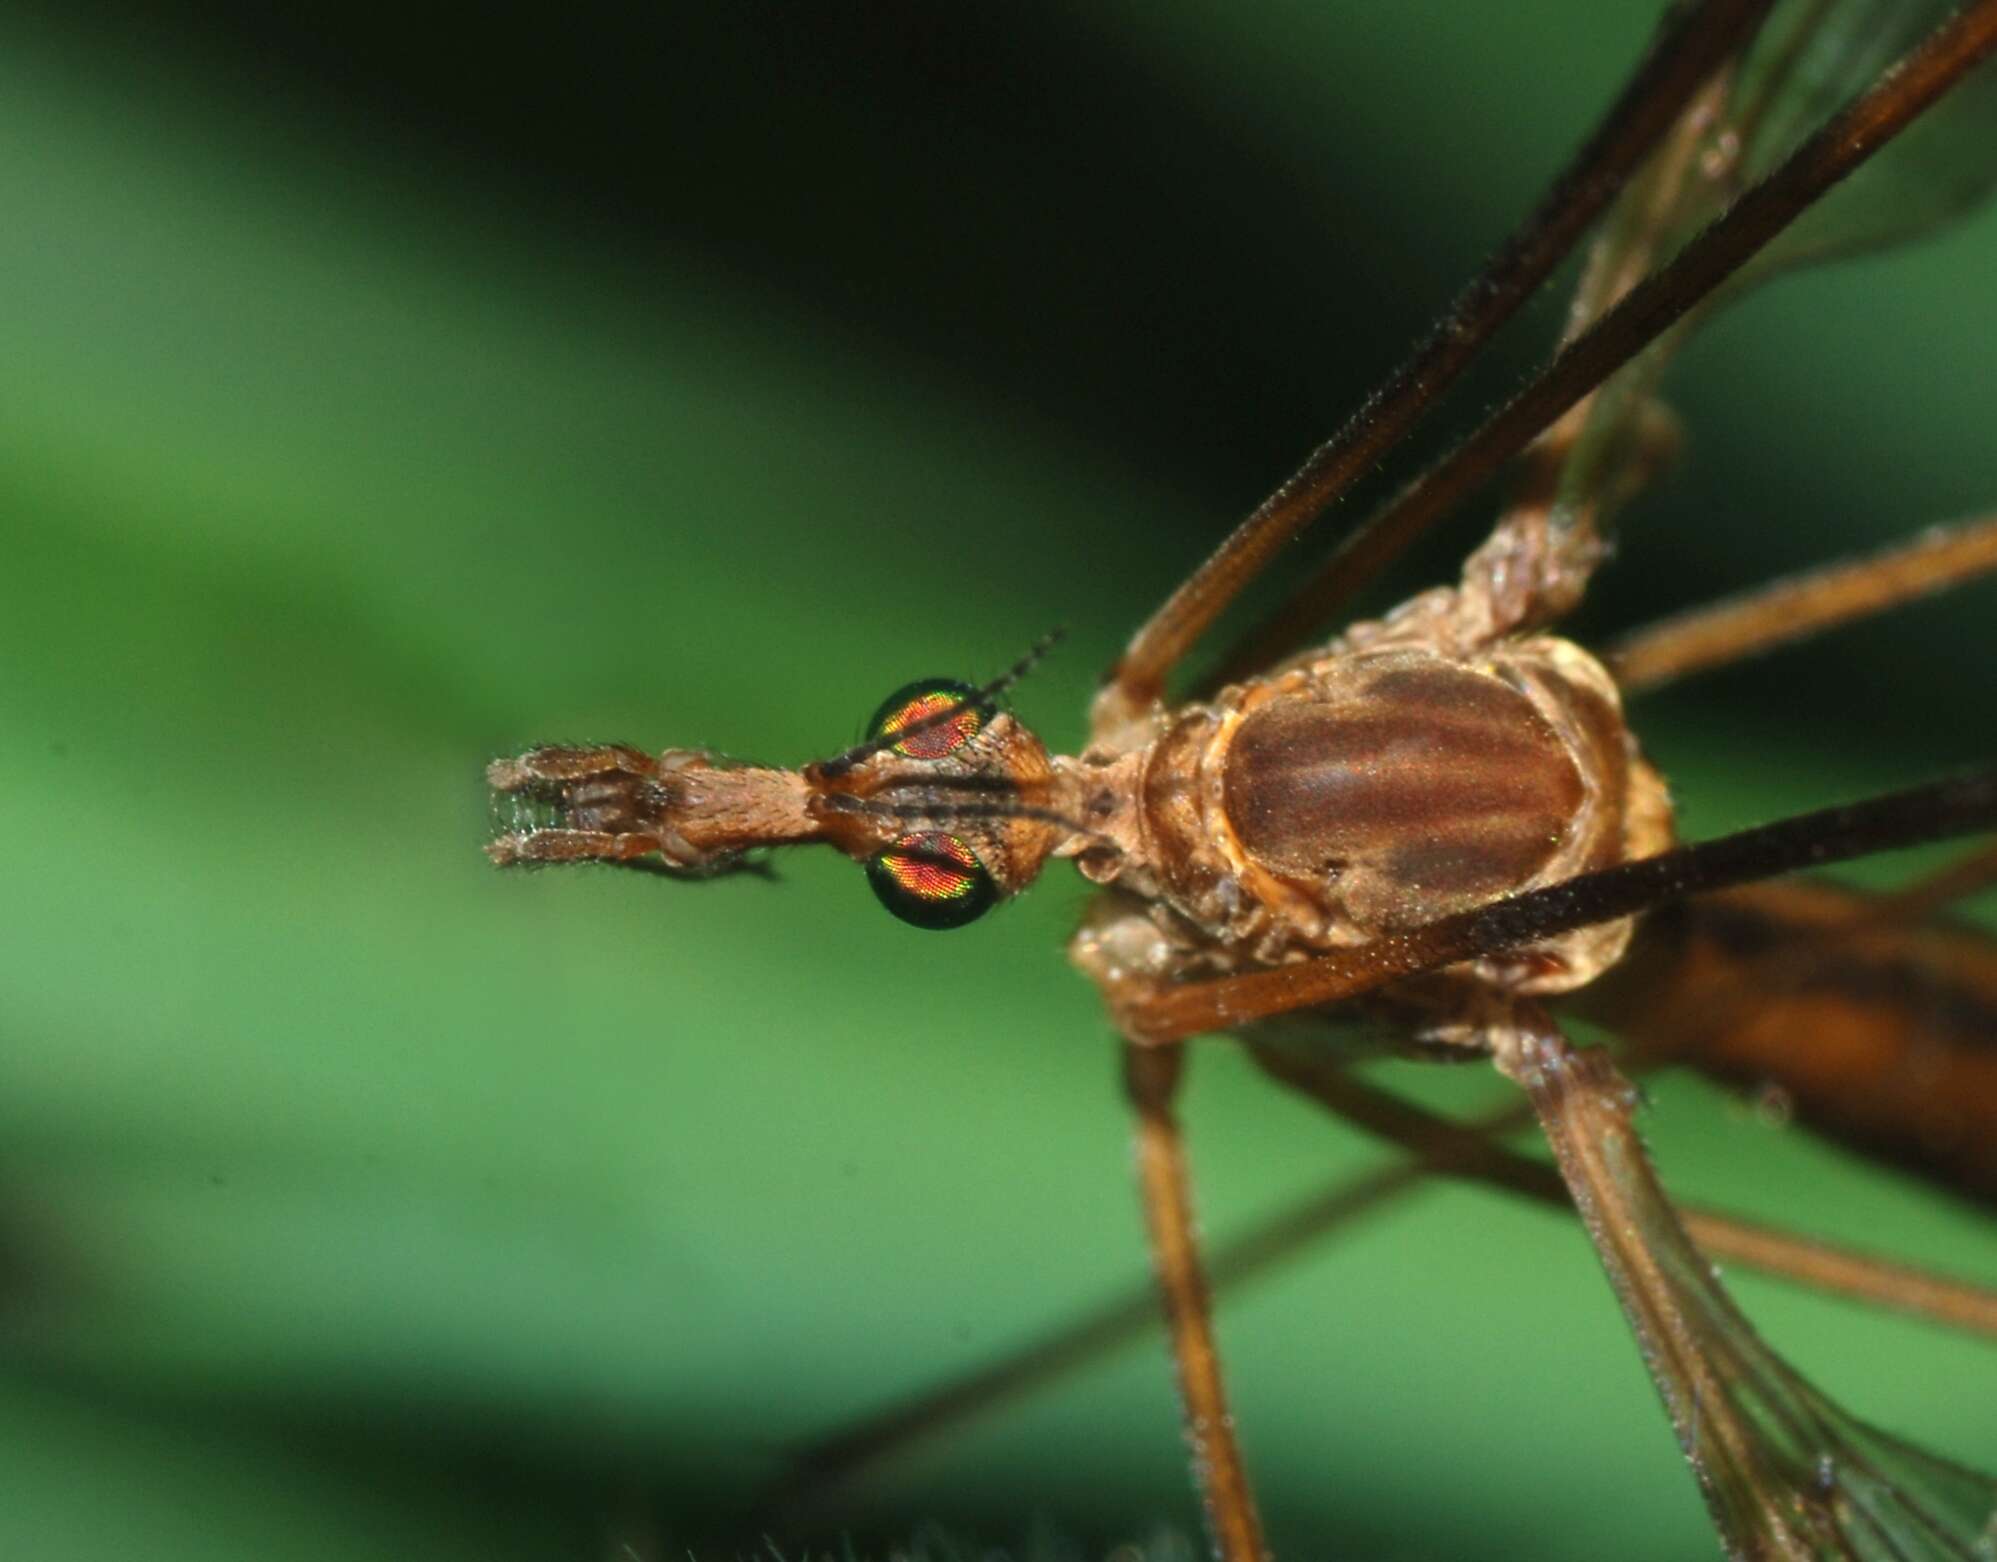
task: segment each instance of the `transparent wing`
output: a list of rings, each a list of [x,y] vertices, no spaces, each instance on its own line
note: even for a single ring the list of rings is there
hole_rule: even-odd
[[[1916,239],[1968,213],[1997,190],[1997,70],[1987,64],[1967,78],[1947,99],[1797,221],[1744,272],[1744,285],[1794,267]],[[1743,67],[1735,119],[1743,180],[1752,182],[1777,164],[1819,124],[1956,7],[1945,0],[1793,0],[1780,11]]]
[[[1649,230],[1637,232],[1664,261],[1744,190],[1777,168],[1804,140],[1959,7],[1948,0],[1785,0],[1707,108],[1694,176],[1684,180],[1672,207],[1652,210]],[[1972,211],[1997,189],[1997,62],[1988,62],[1967,76],[1944,100],[1798,218],[1731,282],[1722,297],[1734,297],[1756,282],[1798,266],[1918,239]],[[1627,243],[1633,227],[1626,200],[1621,235],[1612,223],[1606,241]]]
[[[1853,1418],[1807,1382],[1761,1340],[1684,1233],[1632,1125],[1633,1090],[1603,1052],[1576,1053],[1545,1021],[1500,1041],[1499,1059],[1533,1100],[1572,1196],[1614,1286],[1729,1554],[1737,1557],[1979,1562],[1997,1560],[1997,1482],[1927,1453]]]
[[[1946,0],[1785,0],[1735,69],[1692,106],[1679,130],[1620,198],[1597,239],[1569,323],[1571,338],[1644,276],[1663,264],[1742,192],[1778,166],[1813,132],[1957,7]],[[1710,300],[1577,408],[1553,450],[1557,474],[1549,483],[1556,526],[1602,529],[1617,505],[1644,485],[1660,450],[1653,397],[1664,366],[1685,335],[1713,313],[1773,277],[1806,265],[1911,241],[1966,215],[1997,191],[1997,60],[1979,67],[1933,110],[1805,213]]]

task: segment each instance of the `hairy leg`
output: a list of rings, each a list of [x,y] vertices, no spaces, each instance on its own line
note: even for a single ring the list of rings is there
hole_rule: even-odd
[[[1257,635],[1292,647],[1306,642],[1336,618],[1357,592],[1439,521],[1449,515],[1567,412],[1687,317],[1823,194],[1852,173],[1997,50],[1997,0],[1978,0],[1945,21],[1662,267],[1642,280],[1467,438],[1353,531],[1322,567],[1307,578]]]
[[[1252,1493],[1226,1402],[1207,1281],[1201,1265],[1188,1170],[1173,1104],[1183,1064],[1183,1048],[1158,1049],[1127,1045],[1124,1054],[1125,1087],[1136,1113],[1136,1161],[1157,1278],[1181,1392],[1187,1438],[1216,1556],[1223,1562],[1263,1562],[1267,1554]]]
[[[1692,674],[1737,662],[1997,571],[1997,515],[1954,526],[1932,528],[1869,558],[1839,561],[1671,617],[1626,634],[1610,648],[1606,661],[1626,693],[1646,692]]]
[[[1212,621],[1287,545],[1395,447],[1560,262],[1628,176],[1666,134],[1697,90],[1754,31],[1769,10],[1768,0],[1699,0],[1673,16],[1623,92],[1544,198],[1410,355],[1329,441],[1231,533],[1138,630],[1098,698],[1091,724],[1096,742],[1116,744],[1119,734],[1142,721],[1162,693],[1166,678]]]
[[[1575,1051],[1546,1015],[1523,1005],[1511,1022],[1494,1026],[1487,1039],[1499,1066],[1531,1098],[1560,1170],[1634,1333],[1726,1548],[1738,1556],[1974,1555],[1997,1511],[1997,1482],[1942,1461],[1857,1421],[1807,1383],[1763,1342],[1721,1286],[1666,1200],[1633,1123],[1634,1090],[1602,1051]]]

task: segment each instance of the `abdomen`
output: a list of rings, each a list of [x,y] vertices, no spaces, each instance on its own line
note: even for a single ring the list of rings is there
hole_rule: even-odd
[[[1631,961],[1578,998],[1581,1012],[1614,1028],[1647,1056],[1685,1064],[1750,1088],[1777,1086],[1805,1124],[1991,1202],[1997,1200],[1997,939],[1961,924],[1884,925],[1869,916],[1870,896],[1813,880],[1760,884],[1705,897],[1654,915]]]

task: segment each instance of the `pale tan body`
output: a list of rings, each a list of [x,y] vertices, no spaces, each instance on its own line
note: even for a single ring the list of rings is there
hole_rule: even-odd
[[[1100,902],[1070,948],[1078,964],[1103,984],[1237,971],[1369,942],[1383,933],[1668,846],[1671,828],[1662,782],[1634,751],[1613,685],[1599,663],[1568,641],[1542,635],[1458,660],[1409,635],[1361,651],[1339,647],[1270,679],[1226,688],[1210,703],[1183,706],[1150,744],[1099,767],[1118,804],[1099,827],[1115,847],[1081,838],[1064,844],[1086,876],[1120,892]],[[1369,760],[1321,757],[1318,793],[1345,792],[1378,815],[1391,785],[1396,812],[1415,821],[1414,849],[1385,845],[1383,818],[1317,832],[1324,854],[1315,867],[1300,847],[1327,811],[1325,797],[1272,799],[1263,732],[1287,728],[1306,741],[1390,713],[1401,717],[1396,751]],[[1626,920],[1565,935],[1555,943],[1478,962],[1480,978],[1521,992],[1556,993],[1584,984],[1619,957],[1631,931]],[[1449,720],[1476,702],[1477,735],[1501,744],[1489,778],[1496,804],[1512,808],[1500,843],[1458,841],[1478,820],[1476,756],[1465,753],[1466,723]],[[1437,694],[1436,723],[1425,728],[1418,702],[1424,689]],[[1531,774],[1502,773],[1519,760]]]
[[[1547,600],[1577,592],[1594,558],[1550,545],[1542,513],[1520,509],[1469,562],[1460,586],[1424,592],[1384,618],[1357,624],[1321,650],[1141,724],[1125,724],[1079,759],[1055,758],[1056,781],[1098,834],[1072,836],[1055,849],[1112,892],[1098,901],[1069,947],[1072,959],[1107,991],[1226,974],[1310,957],[1670,846],[1673,836],[1667,791],[1628,733],[1615,683],[1595,658],[1562,637],[1513,631]],[[1621,957],[1633,926],[1626,918],[1483,959],[1459,974],[1497,992],[1540,996],[1582,986]]]

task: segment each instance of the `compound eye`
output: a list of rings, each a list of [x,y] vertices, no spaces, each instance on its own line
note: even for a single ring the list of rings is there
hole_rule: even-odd
[[[984,713],[973,703],[979,691],[967,684],[949,679],[932,678],[915,681],[897,690],[880,706],[868,724],[867,740],[887,738],[955,706],[952,714],[892,745],[893,752],[907,759],[938,760],[965,746],[984,726]]]
[[[972,850],[960,838],[939,830],[907,834],[878,853],[867,865],[868,880],[880,901],[894,916],[917,927],[938,930],[963,926],[979,917],[999,899],[997,884]]]

